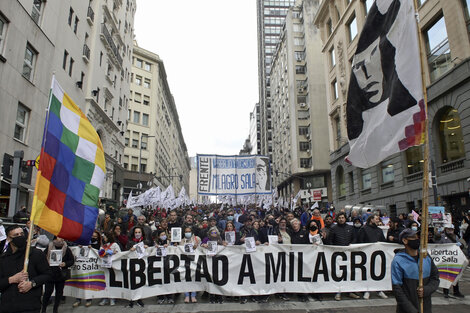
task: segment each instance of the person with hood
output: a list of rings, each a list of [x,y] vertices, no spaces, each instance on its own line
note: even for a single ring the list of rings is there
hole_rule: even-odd
[[[41,312],[45,313],[50,299],[52,294],[55,289],[55,294],[53,312],[57,313],[63,293],[65,285],[65,281],[71,277],[70,267],[74,264],[75,259],[70,249],[64,239],[54,236],[53,241],[49,243],[49,244],[45,251],[48,262],[51,258],[51,250],[61,250],[62,256],[62,262],[57,266],[51,266],[52,280],[46,283],[44,293],[42,300],[42,305]]]
[[[440,282],[438,269],[429,255],[423,260],[423,287],[419,289],[419,252],[420,240],[417,232],[411,229],[407,228],[400,233],[399,237],[399,241],[405,245],[405,249],[397,252],[392,262],[391,270],[392,280],[392,287],[397,303],[396,313],[420,312],[420,298],[423,298],[423,312],[431,312],[432,303],[431,298],[432,293],[437,290]]]
[[[27,240],[21,227],[17,225],[7,226],[5,233],[7,237],[8,245],[6,250],[0,257],[0,287],[1,299],[0,312],[39,312],[41,308],[41,303],[42,285],[50,281],[52,277],[50,268],[44,253],[40,250],[32,247],[29,256],[28,271],[24,273],[24,262],[26,250]]]
[[[445,225],[444,230],[439,241],[435,243],[439,244],[453,243],[459,246],[463,245],[459,242],[459,237],[455,234],[454,229],[455,229],[453,224],[447,224],[449,225]],[[465,296],[460,292],[459,288],[459,284],[457,282],[457,284],[453,286],[453,295],[456,297],[460,298],[464,298]],[[445,298],[449,298],[449,289],[443,288],[443,293]]]

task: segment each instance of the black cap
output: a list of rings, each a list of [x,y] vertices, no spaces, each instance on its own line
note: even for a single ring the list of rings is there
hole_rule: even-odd
[[[407,238],[415,236],[418,233],[410,228],[406,228],[400,233],[399,238],[399,242],[402,243],[402,240]]]

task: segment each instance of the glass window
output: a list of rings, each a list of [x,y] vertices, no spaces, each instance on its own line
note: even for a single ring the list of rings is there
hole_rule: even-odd
[[[330,65],[332,69],[334,67],[336,63],[335,62],[335,54],[334,47],[332,47],[329,52],[330,56]]]
[[[336,135],[336,141],[337,147],[338,149],[341,145],[341,128],[340,117],[338,116],[337,115],[334,119],[334,124]]]
[[[18,105],[15,126],[14,134],[14,138],[22,142],[25,142],[25,138],[29,121],[29,113],[30,111],[25,106],[20,103]]]
[[[336,100],[338,97],[337,80],[335,79],[331,84],[331,90],[333,98],[333,100]]]
[[[394,182],[394,169],[393,164],[388,164],[384,163],[381,167],[382,177],[382,183]]]
[[[73,71],[74,60],[72,57],[70,60],[69,67],[69,71],[68,73],[71,78]]]
[[[301,46],[303,46],[305,42],[304,43],[304,38],[295,37],[294,40],[294,45]]]
[[[443,17],[441,17],[429,28],[424,33],[427,55],[427,59],[429,68],[430,76],[431,81],[434,81],[443,74],[449,69],[451,68],[451,53],[446,30],[445,21]]]
[[[25,52],[24,60],[23,69],[22,75],[27,79],[31,81],[32,81],[34,74],[34,68],[37,54],[30,44],[27,44],[27,46]]]
[[[6,19],[0,13],[0,55],[2,54],[3,50],[4,42],[6,35],[7,25],[8,23]]]
[[[363,172],[362,175],[362,189],[365,190],[370,189],[371,187],[371,173],[365,172]]]
[[[129,145],[129,138],[127,137],[125,137],[125,146],[128,147]]]
[[[132,142],[132,148],[138,148],[138,139],[133,139]]]
[[[149,115],[144,113],[142,116],[142,123],[144,126],[148,126],[149,116]]]
[[[311,167],[311,158],[300,158],[300,167],[303,168],[307,168]]]
[[[375,0],[364,0],[364,6],[366,14],[366,16],[369,12]]]
[[[137,75],[135,77],[135,84],[138,85],[142,85],[142,77]]]
[[[143,65],[143,61],[140,59],[136,58],[136,67],[142,68]]]
[[[143,104],[148,106],[150,103],[150,97],[146,95],[144,95]]]
[[[349,42],[352,42],[355,38],[357,35],[357,23],[355,15],[353,15],[353,16],[347,24],[349,37]]]
[[[337,167],[336,176],[337,183],[336,183],[338,195],[340,197],[346,196],[346,187],[345,182],[344,171],[342,166]]]
[[[69,53],[65,50],[64,49],[63,64],[63,69],[66,70],[66,67]]]
[[[141,103],[142,99],[142,95],[141,94],[136,92],[134,96],[134,102],[139,103]]]
[[[140,121],[140,112],[134,111],[134,115],[133,122],[135,123],[139,123]]]
[[[463,136],[460,119],[459,115],[456,109],[450,108],[446,108],[442,114],[439,123],[439,134],[441,158],[442,163],[445,163],[460,159],[465,157],[465,153]]]
[[[68,23],[70,27],[72,24],[73,17],[74,11],[72,8],[73,7],[70,7],[69,12]]]
[[[150,71],[151,71],[151,64],[147,62],[145,62],[145,70]]]
[[[306,151],[310,149],[310,143],[308,142],[299,142],[299,147],[300,151]]]
[[[421,146],[415,146],[406,150],[405,154],[406,154],[407,167],[408,175],[418,173],[423,171],[423,165],[424,161],[423,154]]]
[[[466,22],[467,26],[467,29],[470,33],[470,0],[462,0],[463,9]]]
[[[150,79],[145,78],[144,81],[144,87],[146,88],[150,88]]]
[[[305,135],[309,134],[309,127],[303,126],[299,126],[299,135]]]
[[[327,36],[329,37],[332,33],[333,29],[332,25],[332,21],[330,17],[326,23],[326,28]]]
[[[306,72],[306,66],[304,65],[296,65],[296,74],[305,74]]]
[[[78,27],[79,19],[76,15],[75,19],[74,26],[73,30],[76,35]]]
[[[350,193],[354,193],[354,171],[353,173],[352,171],[348,173],[349,181],[349,191]]]
[[[418,0],[418,5],[420,6],[424,4],[427,0]]]
[[[42,11],[43,5],[43,0],[34,0],[33,3],[32,13],[31,16],[35,23],[38,24],[39,24],[40,19]]]

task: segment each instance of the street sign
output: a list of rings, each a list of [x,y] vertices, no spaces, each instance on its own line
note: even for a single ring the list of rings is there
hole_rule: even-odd
[[[318,190],[313,190],[313,201],[321,201],[322,199],[322,190],[320,189],[316,189]]]

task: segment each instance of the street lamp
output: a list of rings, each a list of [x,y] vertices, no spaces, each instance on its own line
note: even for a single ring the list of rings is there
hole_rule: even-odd
[[[141,192],[142,187],[141,178],[142,170],[141,166],[142,148],[142,141],[144,137],[149,138],[154,138],[157,136],[150,136],[146,134],[142,134],[140,140],[139,158],[139,182],[137,186],[137,187]]]

